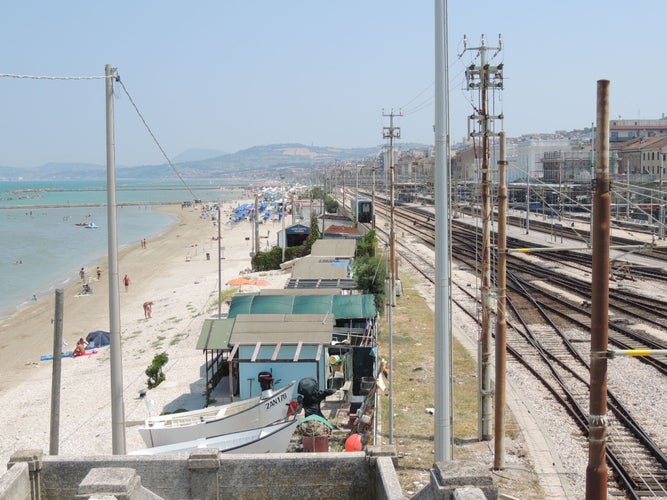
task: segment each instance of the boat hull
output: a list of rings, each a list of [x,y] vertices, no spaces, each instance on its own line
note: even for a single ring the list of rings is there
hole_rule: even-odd
[[[148,448],[207,438],[253,429],[261,428],[286,417],[292,400],[296,385],[294,381],[283,388],[279,389],[267,398],[254,398],[220,406],[156,417],[150,417],[138,431]]]
[[[236,454],[243,453],[285,453],[298,422],[299,418],[292,419],[275,423],[261,428],[246,430],[238,432],[155,447],[138,450],[128,453],[132,455],[152,455],[189,454],[195,449],[208,448],[215,448],[224,453]]]

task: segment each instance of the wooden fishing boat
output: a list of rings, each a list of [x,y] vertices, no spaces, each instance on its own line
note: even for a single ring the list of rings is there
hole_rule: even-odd
[[[153,455],[176,454],[188,454],[197,448],[217,448],[223,453],[285,453],[295,429],[300,419],[296,418],[282,421],[263,427],[215,436],[142,449],[130,452],[129,455]]]
[[[208,438],[215,436],[264,427],[287,416],[297,382],[293,381],[286,386],[275,391],[265,392],[263,396],[230,403],[226,405],[210,407],[198,410],[146,418],[145,425],[139,428],[140,434],[148,447],[162,446],[182,442]]]

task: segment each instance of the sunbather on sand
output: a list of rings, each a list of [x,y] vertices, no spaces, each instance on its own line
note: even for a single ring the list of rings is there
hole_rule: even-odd
[[[88,346],[88,342],[82,338],[80,338],[77,342],[76,346],[72,353],[72,357],[80,356],[80,355],[84,354],[87,346]]]

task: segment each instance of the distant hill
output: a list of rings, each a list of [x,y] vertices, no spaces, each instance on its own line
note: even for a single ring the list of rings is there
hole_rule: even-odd
[[[296,169],[307,169],[334,160],[344,162],[359,161],[382,152],[382,146],[363,148],[339,148],[311,146],[300,144],[272,144],[274,145],[257,146],[229,154],[224,154],[202,159],[182,160],[183,157],[195,158],[200,154],[205,156],[204,152],[214,150],[189,150],[174,158],[172,162],[181,177],[193,179],[209,179],[222,178],[249,182],[269,176],[275,178],[279,176],[282,169],[287,176]],[[21,177],[25,180],[73,179],[87,180],[104,179],[106,175],[106,166],[92,164],[50,163],[39,167],[30,168],[0,167],[0,180],[14,180]],[[127,167],[117,165],[116,174],[117,179],[162,179],[177,178],[177,173],[167,164]]]
[[[178,163],[198,161],[221,156],[222,156],[228,153],[218,150],[212,149],[196,148],[192,148],[194,149],[189,149],[181,153],[172,159],[172,163]]]

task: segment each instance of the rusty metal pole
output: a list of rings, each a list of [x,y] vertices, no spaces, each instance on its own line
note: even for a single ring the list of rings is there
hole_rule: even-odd
[[[598,80],[597,85],[597,126],[596,149],[597,153],[594,204],[594,217],[592,251],[592,292],[590,385],[589,408],[589,459],[586,471],[586,499],[606,500],[608,473],[606,462],[607,360],[608,335],[610,216],[609,133],[609,80]]]
[[[506,283],[507,239],[506,233],[507,201],[506,167],[507,163],[505,159],[505,133],[500,131],[500,160],[498,161],[499,173],[498,204],[498,257],[497,280],[497,305],[495,347],[495,416],[494,443],[494,469],[503,469],[505,465],[504,440],[505,434],[506,377],[506,343],[507,333],[506,310]]]

